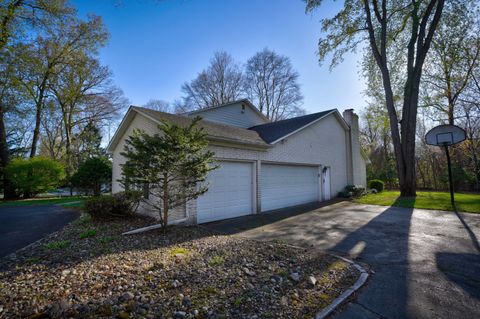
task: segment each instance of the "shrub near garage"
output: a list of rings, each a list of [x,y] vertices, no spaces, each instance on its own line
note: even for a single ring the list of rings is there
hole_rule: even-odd
[[[123,192],[112,195],[107,195],[89,198],[85,203],[85,212],[89,214],[93,219],[100,220],[110,219],[118,217],[125,217],[130,216],[135,213],[140,201],[141,195],[139,192],[133,191]]]
[[[380,180],[376,179],[372,180],[371,179],[368,183],[368,188],[370,189],[374,189],[378,192],[382,192],[384,189],[384,182]]]
[[[345,191],[339,192],[338,196],[344,198],[346,198],[359,197],[363,195],[365,191],[365,188],[359,185],[347,185],[344,190]]]

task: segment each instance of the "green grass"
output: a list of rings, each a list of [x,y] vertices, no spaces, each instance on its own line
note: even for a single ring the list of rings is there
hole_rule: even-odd
[[[384,191],[377,194],[370,194],[355,200],[357,203],[399,207],[428,209],[453,211],[450,201],[450,194],[447,192],[417,192],[417,197],[408,197],[400,198],[400,191]],[[480,194],[469,194],[455,193],[455,201],[458,211],[477,213],[480,213]]]
[[[65,248],[69,246],[70,245],[70,241],[66,240],[62,241],[56,241],[50,242],[44,245],[45,248],[49,250],[53,250],[53,249],[57,250]]]
[[[98,242],[102,244],[105,244],[115,241],[116,238],[112,236],[102,236],[97,239]]]
[[[83,203],[86,197],[80,197],[63,197],[41,198],[23,199],[19,200],[5,201],[0,201],[0,206],[25,206],[54,204],[57,205],[61,205],[67,207],[79,207],[83,206]]]
[[[169,252],[170,256],[174,257],[176,255],[187,255],[191,252],[186,248],[182,247],[172,247]]]
[[[83,239],[95,236],[97,234],[97,230],[93,229],[88,229],[90,230],[87,230],[81,233],[79,237],[82,239]]]
[[[224,261],[223,257],[219,256],[215,256],[213,257],[208,261],[209,265],[214,266],[218,266],[223,264],[224,262]]]

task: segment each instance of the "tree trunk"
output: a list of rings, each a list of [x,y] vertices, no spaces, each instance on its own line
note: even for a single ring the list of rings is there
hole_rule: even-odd
[[[163,189],[163,224],[164,222],[163,229],[165,233],[166,229],[168,223],[169,205],[168,206],[169,194],[168,189],[167,174],[164,174]]]
[[[37,104],[35,120],[35,126],[33,132],[32,142],[31,147],[30,158],[32,158],[36,155],[37,151],[37,145],[39,140],[40,132],[41,119],[42,107],[41,103],[43,103],[43,101],[42,101],[38,104]]]
[[[7,143],[5,123],[4,120],[4,108],[0,104],[0,169],[2,173],[3,181],[3,187],[4,199],[13,199],[17,197],[14,187],[12,183],[6,175],[5,173],[5,169],[10,159],[10,153],[9,148]]]

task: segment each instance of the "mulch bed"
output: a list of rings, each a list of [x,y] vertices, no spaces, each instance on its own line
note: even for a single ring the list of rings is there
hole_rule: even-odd
[[[165,235],[159,230],[122,237],[122,232],[151,224],[151,220],[140,218],[109,222],[94,222],[85,216],[65,228],[13,256],[0,260],[0,318],[217,318],[311,318],[357,280],[359,272],[349,264],[332,256],[275,243],[258,242],[230,236],[216,236],[199,227],[170,227]]]

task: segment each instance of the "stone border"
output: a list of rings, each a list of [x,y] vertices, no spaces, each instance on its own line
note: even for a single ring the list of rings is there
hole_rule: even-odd
[[[329,255],[342,260],[352,265],[360,272],[360,276],[355,283],[346,290],[339,296],[331,302],[328,306],[324,308],[315,315],[315,319],[323,319],[330,315],[337,308],[348,298],[365,284],[370,274],[361,266],[353,261],[349,259],[335,254],[326,252]],[[289,244],[279,244],[286,246],[304,250],[307,248],[303,247]],[[242,238],[248,239],[248,237],[244,237]]]
[[[332,301],[332,303],[316,314],[315,319],[324,319],[329,315],[336,309],[348,298],[365,284],[369,276],[368,272],[361,266],[353,261],[349,259],[339,256],[335,254],[329,254],[351,264],[361,273],[360,276],[355,283],[351,286],[338,297]]]

